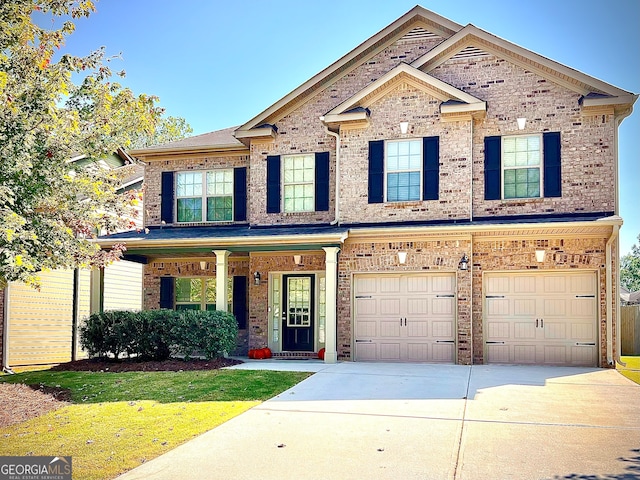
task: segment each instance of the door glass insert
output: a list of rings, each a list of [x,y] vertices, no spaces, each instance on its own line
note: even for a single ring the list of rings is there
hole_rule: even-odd
[[[294,277],[288,278],[287,289],[287,327],[309,327],[311,324],[311,277]]]

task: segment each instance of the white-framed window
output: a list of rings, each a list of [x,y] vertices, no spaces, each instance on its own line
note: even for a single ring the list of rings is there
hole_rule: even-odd
[[[216,277],[179,277],[175,279],[175,310],[207,310],[211,311],[216,309]],[[230,278],[228,284],[227,292],[228,300],[228,309],[232,312],[232,301],[233,297],[232,286],[232,279]]]
[[[386,201],[391,202],[412,201],[421,199],[422,186],[423,151],[423,143],[421,139],[409,140],[389,141],[385,142],[385,183]]]
[[[283,186],[284,212],[288,213],[293,212],[312,212],[315,208],[315,158],[313,154],[304,154],[302,155],[289,155],[283,157]]]
[[[177,222],[181,223],[190,222],[224,222],[233,220],[233,169],[218,169],[220,170],[180,172],[176,173],[176,202]]]
[[[542,163],[543,157],[542,135],[503,136],[502,143],[502,175],[503,199],[534,198],[541,197],[543,177]]]

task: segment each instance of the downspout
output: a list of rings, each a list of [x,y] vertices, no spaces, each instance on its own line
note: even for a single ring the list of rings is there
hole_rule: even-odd
[[[4,326],[3,331],[2,356],[2,371],[9,374],[14,374],[9,364],[9,349],[8,345],[9,339],[9,323],[8,319],[9,309],[9,288],[10,284],[8,283],[4,290],[3,322]]]
[[[79,310],[79,278],[80,272],[78,268],[75,268],[73,272],[73,278],[72,323],[72,332],[71,339],[72,343],[71,348],[71,361],[76,361],[77,359],[78,324]]]
[[[326,133],[336,138],[336,153],[335,186],[335,205],[334,220],[329,225],[334,225],[339,224],[339,197],[340,175],[340,158],[341,138],[339,134],[331,131],[327,125],[324,126]],[[324,121],[324,116],[321,116],[319,120]]]
[[[469,202],[470,210],[470,222],[473,222],[473,146],[474,148],[473,140],[473,136],[474,132],[473,125],[474,119],[471,115],[470,128],[470,187],[470,198]]]
[[[607,340],[606,344],[607,360],[608,366],[614,366],[613,351],[613,321],[612,317],[613,313],[613,297],[612,286],[613,282],[612,275],[612,244],[617,237],[619,232],[619,225],[613,225],[612,229],[612,233],[606,244],[606,318],[606,324]]]

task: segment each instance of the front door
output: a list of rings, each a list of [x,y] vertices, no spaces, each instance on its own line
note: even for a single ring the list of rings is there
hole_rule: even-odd
[[[314,300],[314,277],[310,275],[284,275],[283,280],[283,303],[282,307],[283,317],[283,343],[282,348],[286,351],[314,351],[314,314],[313,310]]]

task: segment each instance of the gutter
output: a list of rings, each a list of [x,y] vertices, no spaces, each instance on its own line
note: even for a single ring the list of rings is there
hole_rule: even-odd
[[[334,220],[329,225],[334,225],[339,224],[339,197],[340,175],[340,158],[341,138],[339,134],[331,131],[327,125],[324,126],[326,133],[336,138],[336,162],[335,185],[335,207]],[[325,119],[323,115],[319,118],[323,123]]]
[[[614,366],[613,351],[613,307],[612,303],[613,299],[612,284],[613,284],[612,273],[612,243],[617,239],[619,232],[620,225],[614,225],[612,229],[612,233],[606,244],[606,328],[607,340],[606,344],[607,360],[608,366]],[[618,324],[616,330],[620,329]],[[618,318],[615,323],[619,323]],[[619,337],[616,342],[619,343]]]

